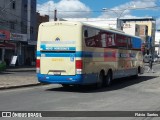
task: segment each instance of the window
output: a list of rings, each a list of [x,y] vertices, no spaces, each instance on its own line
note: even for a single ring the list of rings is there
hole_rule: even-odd
[[[33,27],[30,27],[30,34],[33,34],[34,30],[33,32]]]
[[[88,28],[84,30],[84,34],[86,46],[89,47],[94,47],[105,48],[110,47],[115,48],[116,46],[115,33],[107,32],[102,30],[90,28]]]
[[[107,31],[106,36],[107,47],[112,47],[116,45],[115,42],[115,37],[114,33],[110,33],[108,32]]]
[[[145,35],[148,35],[148,28],[146,28],[145,33]]]
[[[138,28],[136,26],[135,32],[138,32]]]
[[[33,14],[34,10],[35,10],[33,6],[31,6],[31,11]]]
[[[130,48],[131,50],[132,46],[131,37],[128,37],[128,48]]]
[[[88,37],[88,31],[86,29],[84,32],[84,37]]]
[[[25,4],[24,7],[24,11],[27,11],[27,4]]]
[[[85,29],[84,33],[85,35],[83,36],[86,36],[85,39],[86,46],[91,47],[102,47],[102,43],[101,34],[100,30],[91,28],[87,28],[87,33]]]
[[[2,49],[0,47],[0,62],[2,59]]]
[[[117,34],[116,37],[117,42],[117,46],[120,48],[127,49],[128,43],[128,38],[126,36]]]
[[[10,29],[14,30],[15,28],[15,23],[14,22],[10,22]]]
[[[107,47],[106,39],[106,35],[105,32],[101,32],[100,34],[102,47]]]
[[[14,1],[10,1],[12,2],[11,7],[13,9],[17,8],[16,7],[16,2]]]

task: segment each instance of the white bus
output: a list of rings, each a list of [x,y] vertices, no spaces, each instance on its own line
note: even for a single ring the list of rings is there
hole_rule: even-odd
[[[143,62],[143,58],[141,50],[141,39],[137,37],[125,34],[119,31],[97,27],[89,25],[80,22],[58,21],[53,22],[49,22],[43,23],[39,26],[38,40],[37,47],[37,56],[36,65],[38,81],[44,83],[49,83],[60,84],[64,86],[75,85],[83,85],[96,83],[98,87],[111,85],[110,84],[113,79],[131,76],[137,76],[142,73],[143,73],[144,69]]]

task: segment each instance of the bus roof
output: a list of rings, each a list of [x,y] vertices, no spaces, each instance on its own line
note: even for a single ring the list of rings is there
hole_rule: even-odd
[[[40,26],[45,25],[53,25],[55,23],[62,23],[63,25],[63,23],[71,25],[75,25],[86,26],[91,27],[102,30],[110,32],[113,32],[118,34],[125,35],[130,37],[139,38],[140,40],[140,37],[131,35],[129,34],[124,33],[122,30],[120,30],[112,28],[105,28],[97,26],[92,25],[85,23],[77,21],[53,21],[49,22],[45,22],[40,24]]]

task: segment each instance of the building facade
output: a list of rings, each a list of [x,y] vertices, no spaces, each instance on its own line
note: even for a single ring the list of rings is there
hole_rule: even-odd
[[[160,56],[160,30],[157,30],[155,34],[155,52],[158,53],[156,54]]]
[[[140,30],[140,26],[136,24],[132,23],[131,24],[125,23],[123,25],[123,31],[128,34],[136,36],[139,36]]]
[[[28,1],[29,0],[1,0],[0,9],[0,49],[1,55],[0,59],[3,61],[4,60],[9,64],[11,60],[12,56],[17,56],[18,59],[17,60],[18,65],[25,65],[27,60],[33,61],[35,58],[35,44],[28,44],[33,42],[29,42],[31,41],[36,41],[36,29],[35,31],[36,25],[36,0],[30,0],[30,5]],[[28,29],[30,34],[29,40],[28,37]],[[28,22],[29,24],[31,26],[28,26]],[[30,15],[30,17],[27,16]]]
[[[149,53],[153,54],[155,50],[155,37],[156,25],[156,21],[155,19],[151,17],[146,17],[148,18],[142,18],[126,19],[122,19],[120,20],[124,23],[122,24],[135,24],[139,25],[139,37],[141,37],[143,41],[143,42],[145,45],[145,53]]]
[[[36,32],[37,34],[36,39],[39,39],[37,38],[38,36],[38,29],[40,24],[44,22],[49,22],[49,16],[47,15],[39,15],[41,14],[37,12],[37,19],[36,28]]]

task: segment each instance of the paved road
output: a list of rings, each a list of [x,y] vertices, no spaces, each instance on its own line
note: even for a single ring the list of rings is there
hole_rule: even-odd
[[[160,64],[153,67],[157,73],[146,73],[142,75],[137,79],[128,78],[119,80],[114,82],[112,86],[108,88],[98,89],[88,86],[86,87],[65,89],[58,85],[49,85],[26,88],[17,89],[11,90],[4,90],[0,92],[0,111],[31,111],[29,110],[36,111],[92,111],[160,111],[160,74],[159,69],[160,71]],[[116,118],[115,116],[114,120],[126,119],[127,120],[148,120],[152,119],[155,120],[159,120],[160,118],[142,118],[144,117],[138,118],[139,117],[133,118]],[[52,119],[63,119],[68,120],[73,119],[81,120],[90,119],[101,120],[101,119],[105,120],[112,119],[110,118],[55,118],[49,118]]]

